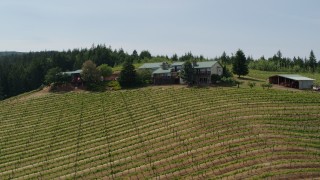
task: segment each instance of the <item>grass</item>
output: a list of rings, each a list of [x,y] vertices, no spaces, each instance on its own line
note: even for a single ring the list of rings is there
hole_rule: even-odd
[[[63,179],[80,178],[86,179],[119,178],[168,178],[172,179],[181,177],[190,178],[233,178],[244,179],[253,176],[257,178],[320,178],[320,172],[320,113],[320,94],[301,91],[295,92],[272,89],[268,90],[256,87],[252,89],[246,87],[236,88],[232,87],[196,88],[177,88],[169,87],[154,88],[154,87],[129,90],[110,91],[102,93],[80,93],[48,94],[44,96],[32,98],[12,98],[0,102],[0,179],[34,179],[39,178],[48,179],[59,178]],[[243,81],[255,81],[246,76]],[[259,78],[255,82],[260,83]]]

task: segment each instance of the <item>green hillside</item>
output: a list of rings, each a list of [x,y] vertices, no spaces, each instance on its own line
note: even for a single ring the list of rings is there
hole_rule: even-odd
[[[136,179],[157,178],[167,179],[178,178],[194,178],[199,179],[218,178],[257,179],[270,177],[279,179],[312,178],[320,178],[320,93],[299,92],[242,88],[205,88],[201,89],[173,87],[152,87],[139,89],[100,93],[79,93],[49,94],[30,98],[30,94],[13,98],[0,102],[0,179],[73,179],[132,178]]]

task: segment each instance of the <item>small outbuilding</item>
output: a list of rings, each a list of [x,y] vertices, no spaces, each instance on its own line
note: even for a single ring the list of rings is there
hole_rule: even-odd
[[[280,75],[276,75],[269,77],[269,82],[272,84],[277,84],[282,86],[294,88],[299,89],[312,89],[313,85],[314,79],[295,74],[278,74]]]

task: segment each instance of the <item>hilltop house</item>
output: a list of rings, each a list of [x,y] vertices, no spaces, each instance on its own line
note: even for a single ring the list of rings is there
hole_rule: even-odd
[[[201,85],[206,84],[211,84],[211,75],[216,74],[221,76],[223,72],[223,69],[221,65],[216,61],[207,61],[203,62],[199,62],[193,63],[194,73],[194,77],[193,84]]]
[[[137,69],[142,70],[148,70],[153,73],[152,74],[153,84],[159,85],[162,84],[184,84],[183,80],[180,77],[180,73],[183,68],[184,62],[175,62],[171,65],[166,62],[162,62],[164,63],[146,63],[142,65],[142,66]],[[222,75],[223,69],[221,65],[216,61],[204,61],[206,62],[201,62],[193,63],[194,72],[194,76],[193,84],[201,85],[210,84],[211,82],[211,75],[214,74]]]
[[[137,69],[142,70],[149,70],[150,72],[154,72],[156,70],[160,68],[163,63],[159,62],[161,63],[157,62],[158,63],[145,63]]]
[[[77,85],[78,85],[82,84],[82,80],[81,76],[82,70],[80,69],[78,70],[72,71],[62,72],[63,75],[66,75],[71,77],[71,83]]]

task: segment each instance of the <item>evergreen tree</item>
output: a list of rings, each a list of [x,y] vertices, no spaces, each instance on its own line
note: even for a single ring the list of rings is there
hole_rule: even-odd
[[[314,54],[313,50],[311,50],[309,58],[309,62],[307,63],[309,63],[309,67],[311,68],[312,73],[314,73],[316,68],[317,62],[316,58]]]
[[[58,82],[58,74],[62,72],[61,68],[57,67],[53,68],[52,68],[48,70],[46,75],[45,76],[45,84],[50,85],[52,83]]]
[[[189,85],[191,85],[193,81],[193,77],[194,69],[192,65],[191,60],[190,62],[189,60],[185,62],[181,73],[181,78]]]
[[[139,56],[136,50],[134,50],[131,56],[134,61],[136,60],[140,61]]]
[[[177,54],[173,54],[172,59],[171,57],[172,61],[178,61],[178,57]]]
[[[242,75],[247,75],[249,72],[248,67],[247,60],[242,50],[239,49],[236,53],[235,58],[234,56],[233,69],[233,73],[238,75],[239,78]]]
[[[135,68],[131,59],[127,59],[125,63],[124,62],[123,67],[120,73],[119,82],[122,87],[132,87],[136,85],[136,80],[137,74]]]
[[[140,55],[140,59],[146,59],[144,58],[148,59],[151,59],[152,57],[150,52],[146,50],[142,50],[144,51],[141,51]]]
[[[225,52],[226,51],[224,51],[221,56],[220,59],[222,64],[225,65],[229,63],[228,60],[227,56]]]

